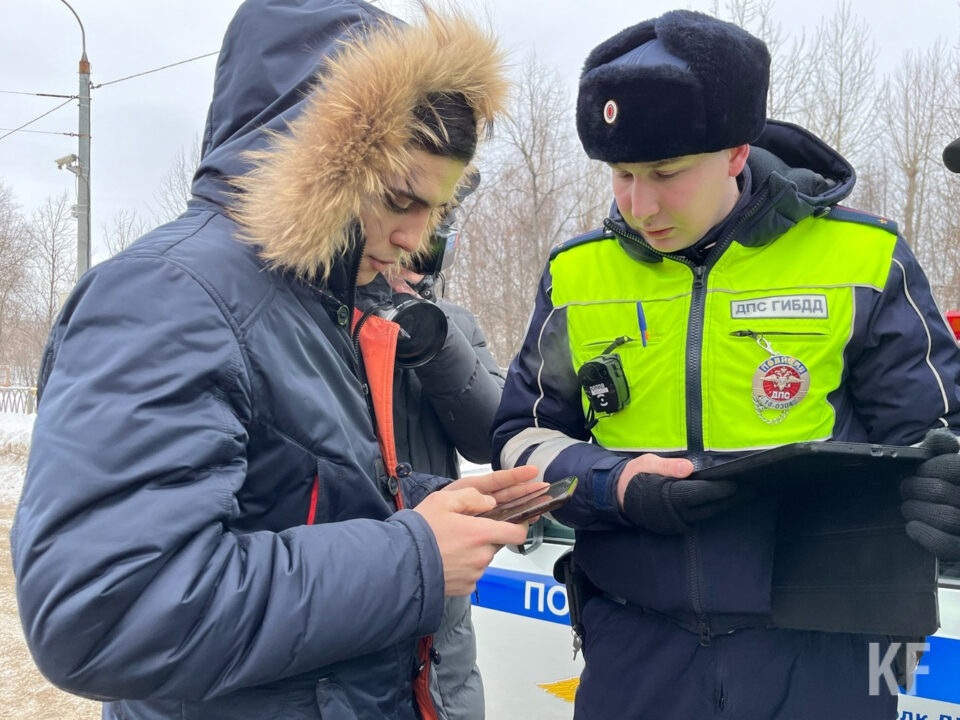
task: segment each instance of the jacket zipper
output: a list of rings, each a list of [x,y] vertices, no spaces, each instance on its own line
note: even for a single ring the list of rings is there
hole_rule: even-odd
[[[706,298],[706,276],[709,270],[706,265],[690,266],[694,276],[692,289],[690,313],[688,322],[685,391],[687,402],[687,439],[688,451],[694,456],[695,468],[702,464],[702,456],[704,451],[702,433],[702,390],[701,386],[703,330]]]
[[[366,323],[373,311],[368,309],[358,320],[351,333],[351,338],[354,356],[357,365],[358,375],[366,402],[369,413],[376,428],[376,421],[374,409],[367,380],[365,367],[362,361],[362,352],[360,346],[360,335],[362,328]]]
[[[697,265],[683,256],[667,254],[657,250],[631,229],[619,226],[609,218],[604,220],[605,228],[647,251],[659,256],[688,266],[693,274],[691,301],[688,322],[685,382],[687,422],[687,448],[695,467],[699,469],[703,461],[701,457],[704,451],[702,433],[702,391],[701,384],[703,327],[706,297],[706,280],[709,272],[733,241],[734,237],[743,224],[756,214],[766,200],[769,190],[765,187],[757,196],[750,206],[709,252],[704,265]]]
[[[376,416],[359,345],[359,332],[371,313],[368,310],[360,319],[351,333],[348,328],[348,335],[350,336],[357,375],[375,433],[377,432]],[[352,272],[351,281],[348,287],[347,318],[347,328],[352,320],[357,285],[359,277],[359,273],[366,240],[362,233],[356,232],[357,242],[352,258]]]
[[[687,449],[695,468],[699,469],[702,464],[703,445],[702,440],[702,400],[700,386],[703,324],[706,293],[706,277],[713,264],[710,259],[723,253],[711,253],[704,265],[697,265],[685,257],[667,254],[654,249],[639,235],[629,229],[618,227],[608,219],[604,221],[605,226],[619,236],[663,258],[686,265],[692,271],[693,279],[686,343],[685,391],[686,398]],[[739,223],[718,243],[718,247],[727,245]]]
[[[716,244],[708,254],[705,263],[699,266],[683,256],[672,255],[656,250],[638,234],[629,229],[619,227],[608,218],[604,220],[604,226],[613,233],[663,258],[687,265],[693,274],[690,310],[688,320],[685,380],[687,432],[687,449],[696,470],[702,466],[704,450],[702,432],[702,388],[701,384],[703,331],[706,297],[706,280],[710,270],[730,245],[739,228],[756,213],[765,202],[769,191],[765,187],[750,206]],[[685,538],[688,560],[688,578],[691,596],[691,607],[697,619],[700,646],[711,645],[712,633],[708,617],[703,609],[698,536],[695,530]]]

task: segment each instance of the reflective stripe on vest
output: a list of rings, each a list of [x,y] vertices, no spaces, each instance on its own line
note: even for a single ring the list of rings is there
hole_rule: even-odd
[[[700,377],[704,450],[722,451],[767,447],[794,441],[827,438],[833,431],[835,416],[826,397],[840,385],[843,372],[843,350],[850,339],[855,315],[854,289],[862,286],[882,291],[889,273],[896,236],[876,227],[809,217],[767,246],[752,248],[733,243],[707,275]],[[603,447],[625,450],[685,450],[687,441],[686,344],[693,283],[692,268],[679,262],[645,263],[632,260],[614,239],[602,239],[568,248],[551,260],[553,306],[565,311],[574,370],[603,351],[615,338],[625,335],[634,339],[617,347],[632,397],[629,406],[613,415],[600,417],[592,433]],[[771,356],[756,340],[761,333],[777,354],[799,360],[808,371],[810,384],[805,397],[783,414],[776,410],[763,410],[767,423],[759,417],[753,397],[754,375]],[[645,346],[638,328],[637,300],[641,303],[647,329]],[[581,392],[585,415],[588,402]]]

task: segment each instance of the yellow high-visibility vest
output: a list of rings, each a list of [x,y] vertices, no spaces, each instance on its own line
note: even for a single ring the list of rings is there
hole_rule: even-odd
[[[836,417],[827,396],[839,387],[844,378],[843,351],[852,334],[855,315],[854,289],[862,286],[882,291],[890,270],[896,235],[881,227],[809,216],[770,244],[754,248],[733,243],[705,276],[705,300],[692,317],[702,316],[702,334],[690,320],[695,276],[691,266],[668,259],[655,264],[633,260],[612,236],[572,244],[555,253],[550,262],[553,306],[565,309],[574,370],[604,351],[619,336],[632,338],[617,348],[632,398],[626,408],[610,415],[601,415],[592,431],[600,445],[616,450],[681,451],[688,448],[688,423],[694,414],[701,425],[703,448],[708,451],[734,451],[830,437]],[[645,338],[640,335],[637,302],[647,325]],[[586,395],[582,394],[585,415],[589,407]]]

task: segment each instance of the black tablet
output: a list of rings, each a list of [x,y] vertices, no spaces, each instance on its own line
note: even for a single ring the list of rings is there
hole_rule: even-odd
[[[899,483],[933,453],[926,448],[826,441],[797,442],[748,455],[695,472],[692,477],[707,479],[730,479],[739,483],[747,496],[764,495],[779,497],[771,585],[771,619],[774,626],[793,629],[896,635],[926,635],[935,632],[939,624],[937,600],[937,559],[907,537],[900,509]]]
[[[832,441],[807,441],[789,444],[750,454],[694,472],[690,477],[696,479],[727,479],[754,483],[769,484],[866,478],[880,480],[905,477],[920,463],[934,454],[927,448],[918,447]]]

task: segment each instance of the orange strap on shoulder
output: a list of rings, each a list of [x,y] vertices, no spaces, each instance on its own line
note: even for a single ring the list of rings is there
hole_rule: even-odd
[[[370,315],[363,321],[358,338],[368,386],[373,404],[378,442],[387,473],[394,478],[398,464],[396,452],[393,413],[393,383],[397,340],[400,328],[397,324],[374,315]],[[393,498],[398,509],[404,509],[404,504],[399,484]],[[354,328],[363,316],[362,312],[355,308],[352,326]]]

